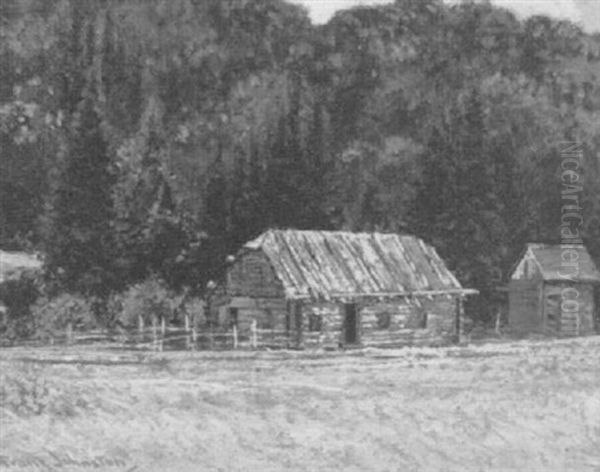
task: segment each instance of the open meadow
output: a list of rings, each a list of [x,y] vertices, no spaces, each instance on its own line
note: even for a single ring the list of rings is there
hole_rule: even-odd
[[[174,471],[530,471],[600,471],[600,337],[555,341],[517,341],[464,347],[336,352],[254,352],[140,353],[91,348],[4,349],[0,354],[0,470],[13,472],[41,470]]]

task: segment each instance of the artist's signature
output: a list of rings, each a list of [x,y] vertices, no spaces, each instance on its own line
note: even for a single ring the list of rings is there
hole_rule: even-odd
[[[61,454],[50,452],[44,454],[31,454],[19,456],[14,456],[0,455],[0,470],[5,471],[29,471],[52,472],[62,470],[72,470],[77,471],[94,470],[122,472],[137,472],[139,467],[131,464],[128,458],[116,455],[97,455],[86,457],[73,456],[67,453]]]

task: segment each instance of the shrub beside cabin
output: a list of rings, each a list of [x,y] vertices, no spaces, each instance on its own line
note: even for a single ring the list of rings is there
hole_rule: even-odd
[[[599,331],[597,302],[598,298],[597,288],[600,281],[600,274],[585,247],[581,245],[557,245],[529,244],[512,273],[508,289],[509,295],[509,325],[515,334],[525,334],[534,333],[559,336],[569,336],[590,335]]]
[[[22,252],[9,252],[0,250],[0,329],[3,329],[6,323],[7,307],[11,300],[7,300],[10,295],[10,290],[5,290],[9,282],[17,282],[24,276],[32,277],[40,273],[42,269],[42,261],[35,255]]]
[[[391,234],[280,230],[270,230],[245,245],[237,255],[227,271],[226,281],[212,303],[221,324],[236,330],[242,343],[255,331],[258,345],[273,345],[290,347],[391,346],[414,345],[442,345],[456,341],[460,335],[463,298],[477,291],[463,288],[432,247],[415,237]]]

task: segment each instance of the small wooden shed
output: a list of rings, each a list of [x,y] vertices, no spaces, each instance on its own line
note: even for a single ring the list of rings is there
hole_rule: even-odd
[[[509,325],[515,334],[524,334],[535,333],[560,336],[570,336],[589,335],[598,332],[597,288],[600,281],[600,274],[584,245],[554,245],[531,243],[526,248],[521,258],[512,272],[508,288],[509,296]]]
[[[244,339],[250,336],[249,332],[258,333],[258,344],[294,347],[387,346],[448,344],[458,339],[460,331],[463,298],[477,291],[464,289],[433,248],[414,236],[390,234],[284,230],[269,230],[245,245],[239,252],[230,266],[215,307],[221,326],[232,327]]]

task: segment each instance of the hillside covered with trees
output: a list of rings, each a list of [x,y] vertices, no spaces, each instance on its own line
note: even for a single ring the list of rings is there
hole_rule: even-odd
[[[469,309],[484,321],[493,288],[503,281],[526,241],[560,241],[565,187],[561,174],[562,154],[571,142],[582,152],[579,180],[566,190],[578,195],[582,221],[569,221],[571,232],[579,232],[595,258],[600,256],[600,36],[587,34],[571,23],[538,16],[520,22],[512,13],[483,2],[449,6],[438,0],[400,0],[385,6],[357,8],[340,12],[325,25],[312,26],[305,9],[279,0],[2,0],[0,10],[0,249],[37,250],[45,255],[46,271],[41,292],[47,301],[70,293],[91,304],[98,320],[110,325],[115,295],[145,283],[173,293],[203,295],[207,282],[222,275],[226,257],[268,227],[408,232],[431,242],[465,286],[480,289],[482,296]]]

